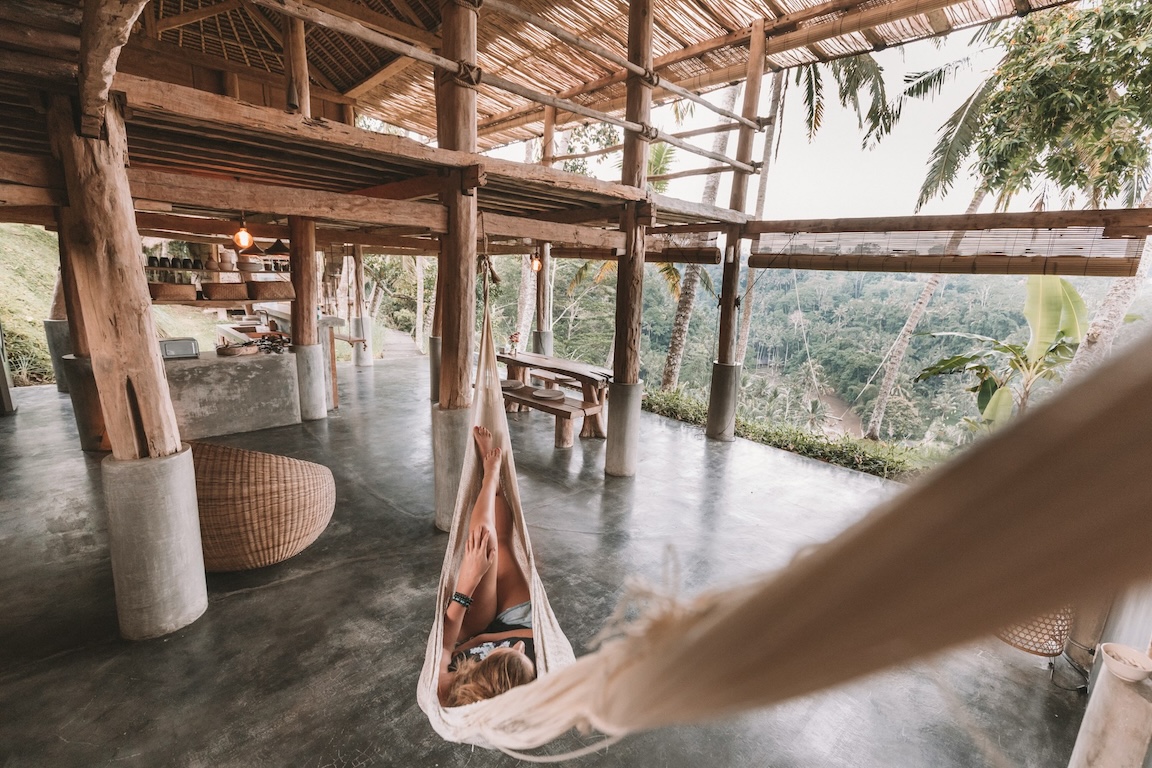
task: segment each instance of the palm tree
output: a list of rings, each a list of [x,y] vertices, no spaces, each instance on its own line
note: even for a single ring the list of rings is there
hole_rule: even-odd
[[[1002,207],[1013,195],[1046,181],[1072,199],[1078,189],[1096,208],[1122,192],[1131,206],[1147,186],[1152,136],[1152,93],[1142,85],[1152,79],[1152,5],[1142,0],[1119,0],[1105,5],[1038,13],[1009,25],[993,25],[976,37],[1005,47],[1005,53],[992,75],[980,84],[944,124],[917,202],[917,210],[932,197],[946,193],[964,167],[975,155],[983,191],[995,191]],[[1075,377],[1105,356],[1147,270],[1143,259],[1137,277],[1115,280],[1067,375]],[[897,120],[906,99],[933,96],[968,62],[965,58],[933,70],[908,75],[906,91],[888,109]],[[868,437],[878,433],[886,392],[896,377],[886,375],[868,431]],[[911,317],[895,343],[905,348],[916,324]],[[869,133],[869,140],[877,140],[889,132],[894,119],[885,129]],[[1152,193],[1141,204],[1152,204]]]
[[[701,264],[687,264],[680,282],[678,299],[669,346],[661,381],[661,390],[672,390],[677,387],[689,325],[694,309],[697,288],[702,271]],[[708,174],[700,202],[711,205],[715,205],[721,174],[717,173]],[[720,103],[727,111],[732,111],[741,88],[739,83],[726,89],[721,96]],[[716,134],[713,140],[712,152],[726,154],[729,136],[727,130]],[[705,235],[698,240],[698,244],[705,245],[710,239]]]

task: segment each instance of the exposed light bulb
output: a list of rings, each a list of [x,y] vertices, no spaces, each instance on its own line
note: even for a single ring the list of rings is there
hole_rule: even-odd
[[[234,234],[232,239],[237,246],[242,249],[250,247],[253,244],[254,240],[253,236],[247,231],[246,227],[242,225],[240,229]]]
[[[531,266],[533,271],[537,272],[541,271],[542,267],[542,260],[538,257],[534,256],[531,261]]]

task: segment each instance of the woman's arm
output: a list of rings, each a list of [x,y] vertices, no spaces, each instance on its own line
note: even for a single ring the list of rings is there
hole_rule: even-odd
[[[469,536],[454,591],[470,597],[496,558],[496,545],[490,536],[488,527],[476,527]],[[443,649],[440,668],[440,686],[443,691],[446,679],[450,683],[448,668],[459,641],[459,636],[467,608],[457,601],[450,600],[444,616],[443,629]]]

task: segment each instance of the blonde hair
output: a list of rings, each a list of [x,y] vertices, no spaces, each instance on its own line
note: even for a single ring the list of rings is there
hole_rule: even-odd
[[[512,688],[532,681],[535,677],[535,667],[520,653],[505,652],[501,654],[498,649],[482,660],[469,658],[459,661],[452,686],[447,693],[446,706],[461,706],[497,696]]]

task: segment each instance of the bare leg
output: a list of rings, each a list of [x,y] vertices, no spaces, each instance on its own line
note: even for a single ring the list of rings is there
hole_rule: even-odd
[[[490,572],[495,571],[497,578],[497,613],[530,600],[530,589],[524,574],[512,551],[512,544],[514,527],[511,513],[502,492],[498,492],[495,501],[495,520],[497,535],[497,559]]]
[[[474,437],[484,462],[484,477],[480,491],[471,513],[469,525],[469,533],[480,527],[487,527],[491,538],[500,541],[496,521],[497,496],[502,458],[500,448],[491,448],[491,432],[477,425],[474,429]],[[498,612],[498,583],[500,576],[500,548],[498,545],[496,562],[489,568],[472,594],[473,603],[468,609],[461,627],[460,640],[465,641],[480,633],[490,625]]]

